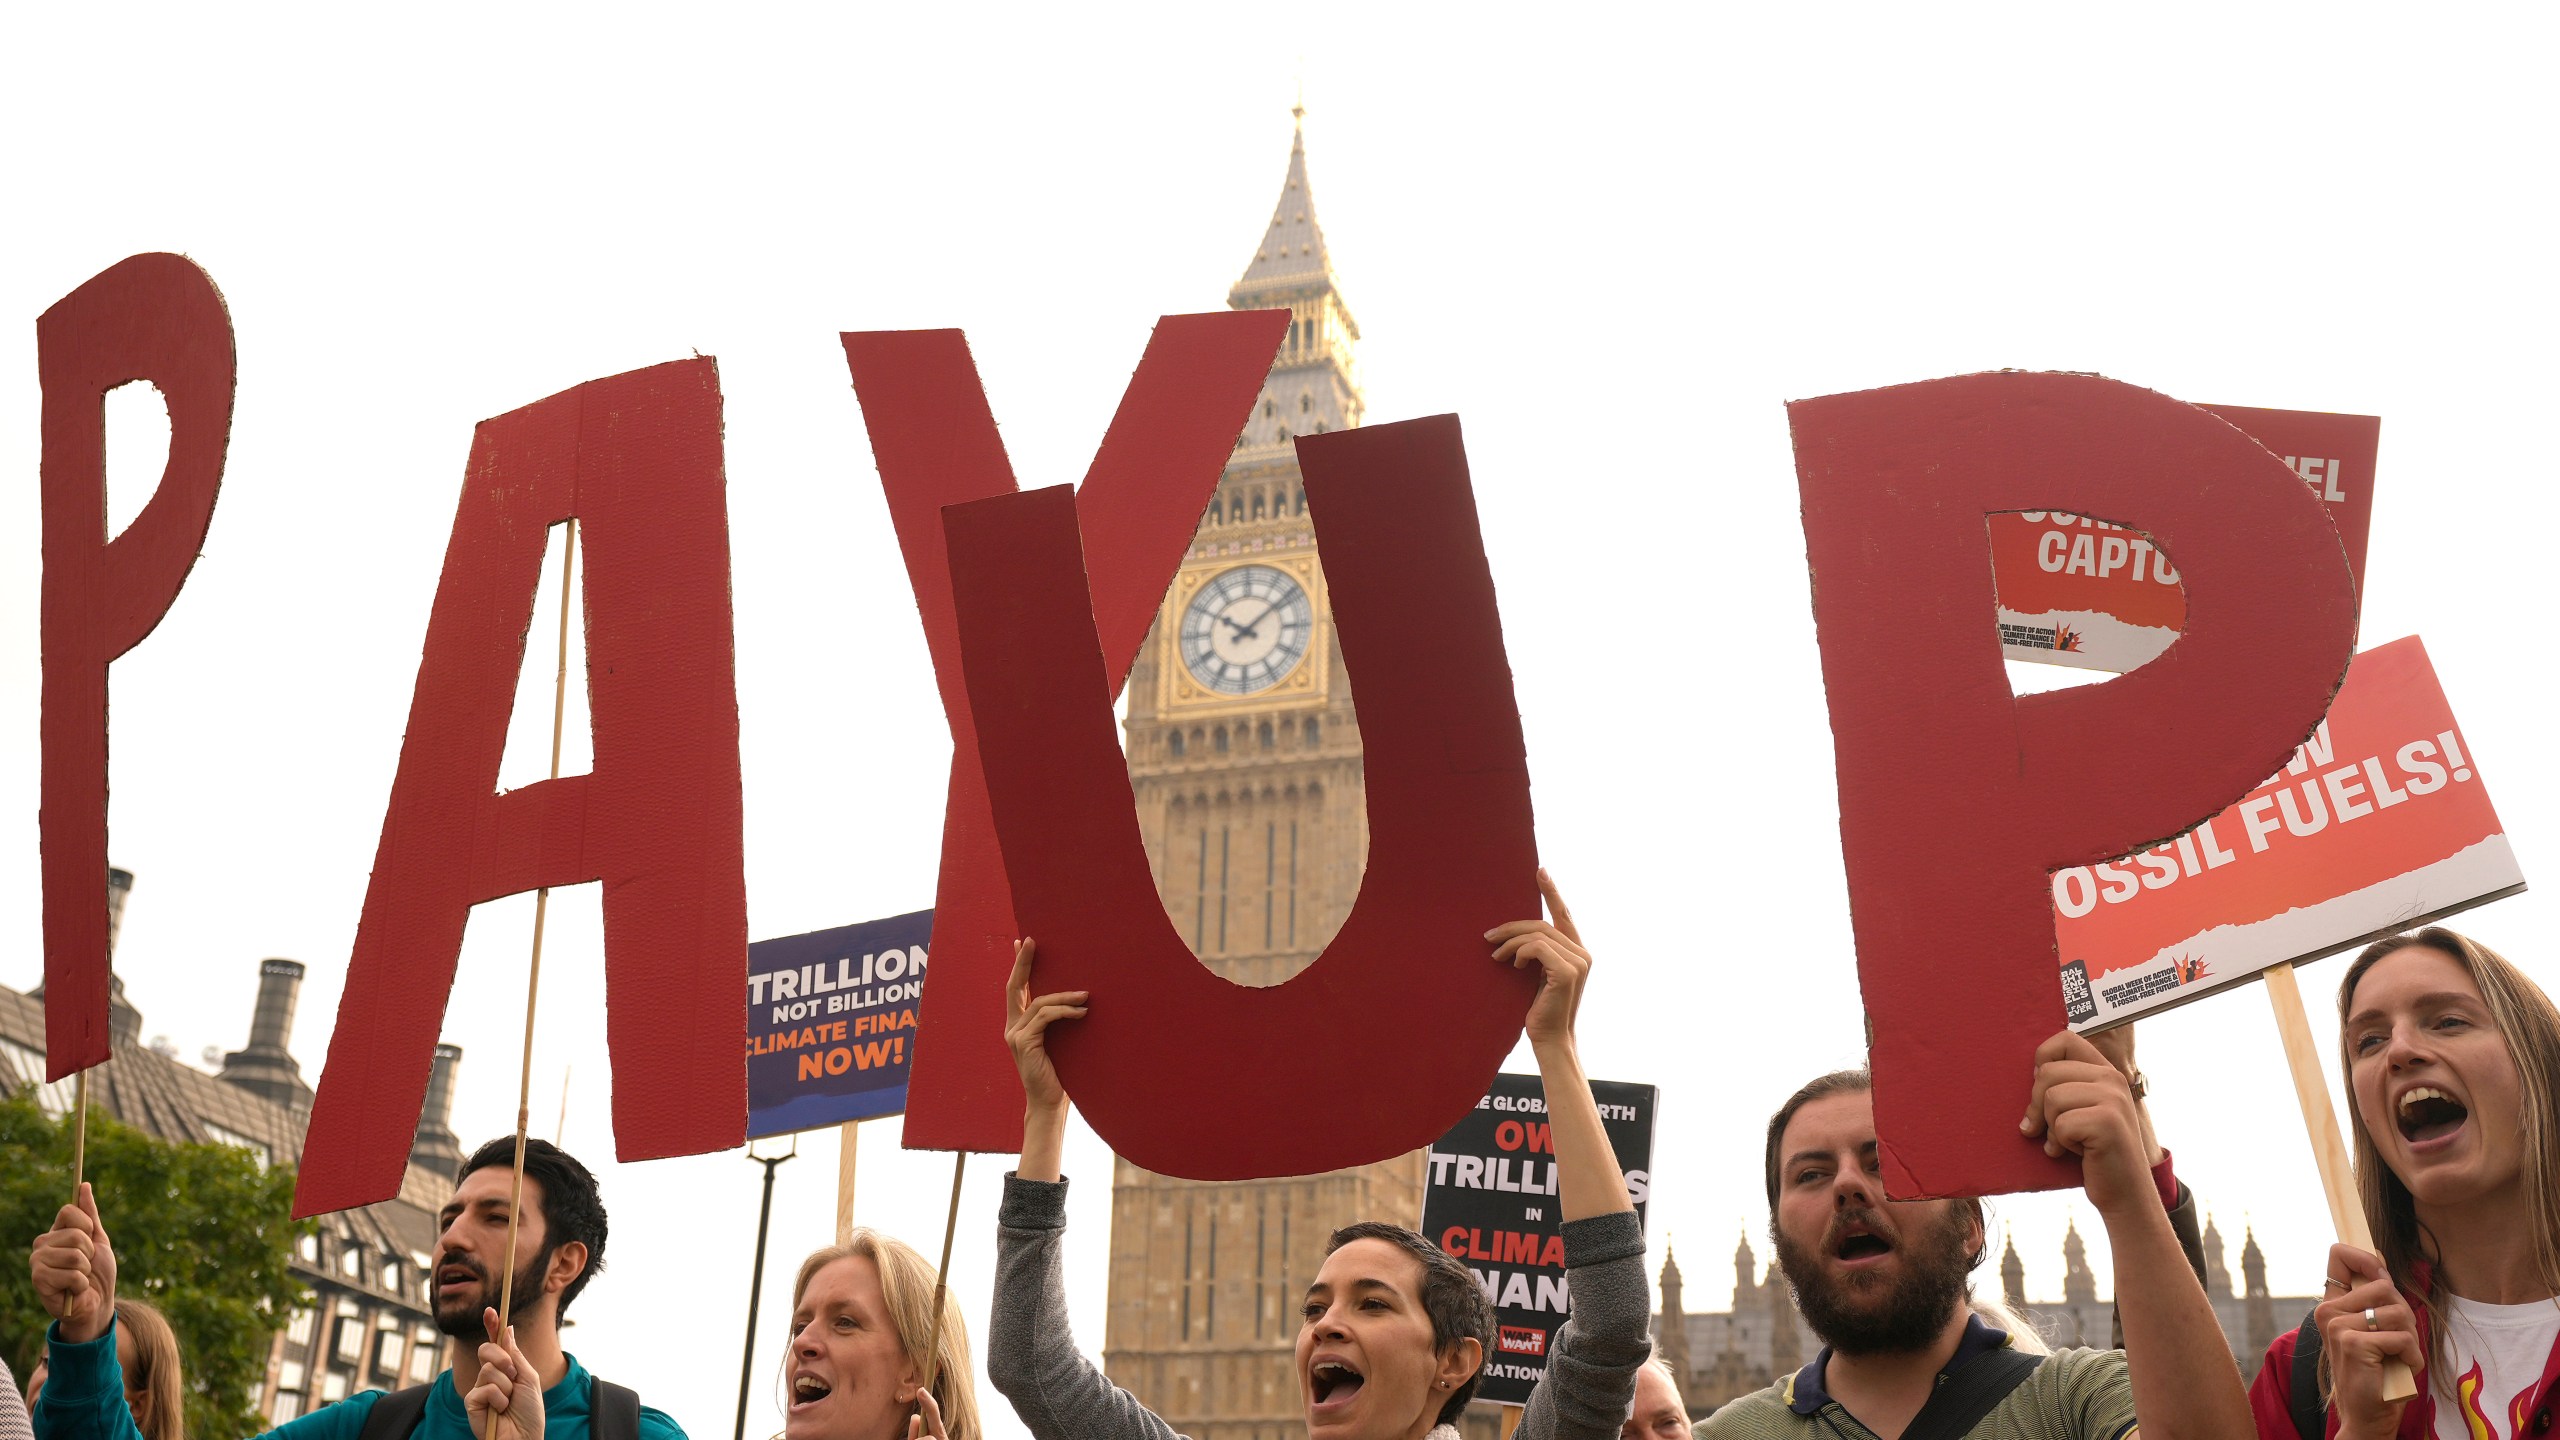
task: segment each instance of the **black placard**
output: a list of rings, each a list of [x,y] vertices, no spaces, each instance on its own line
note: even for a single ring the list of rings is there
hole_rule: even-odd
[[[1422,1232],[1472,1269],[1496,1308],[1496,1331],[1492,1352],[1486,1358],[1478,1398],[1500,1404],[1525,1405],[1569,1312],[1555,1166],[1539,1076],[1498,1074],[1488,1095],[1429,1150]],[[1595,1081],[1591,1085],[1611,1144],[1642,1223],[1649,1200],[1651,1152],[1657,1089],[1648,1085]]]

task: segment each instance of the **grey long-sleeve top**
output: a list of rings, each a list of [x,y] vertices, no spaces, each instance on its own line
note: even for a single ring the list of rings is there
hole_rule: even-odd
[[[1066,1182],[1028,1181],[1009,1174],[1000,1213],[995,1293],[986,1343],[989,1377],[1037,1440],[1183,1440],[1168,1424],[1103,1375],[1077,1348],[1069,1328],[1060,1248],[1065,1226]],[[1636,1373],[1649,1356],[1650,1293],[1643,1270],[1644,1243],[1636,1215],[1623,1211],[1566,1223],[1563,1229],[1573,1314],[1558,1334],[1514,1440],[1613,1440],[1631,1410]]]

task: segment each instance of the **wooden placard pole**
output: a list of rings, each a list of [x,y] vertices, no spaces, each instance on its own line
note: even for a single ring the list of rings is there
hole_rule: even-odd
[[[844,1245],[850,1243],[854,1222],[853,1218],[860,1121],[847,1121],[839,1126],[840,1148],[835,1223],[835,1244]]]
[[[2264,986],[2271,1002],[2337,1236],[2344,1243],[2372,1253],[2374,1244],[2363,1209],[2351,1157],[2332,1106],[2316,1042],[2294,973],[2293,964],[2278,964],[2263,973]],[[2414,1376],[2406,1364],[2393,1360],[2384,1362],[2383,1397],[2393,1402],[2416,1395]]]
[[[88,1112],[88,1071],[84,1068],[75,1075],[75,1105],[73,1147],[73,1203],[77,1203],[79,1191],[84,1178],[85,1162],[85,1146]]]
[[[1511,1440],[1525,1415],[1525,1406],[1505,1405],[1500,1408],[1499,1429],[1499,1440]]]
[[[948,1271],[960,1204],[967,1151],[956,1151],[951,1196],[946,1223],[946,1231],[937,1268],[932,1310],[933,1323],[929,1341],[922,1387],[929,1392],[935,1380],[939,1357],[939,1341],[947,1292]]]
[[[517,1115],[499,1316],[502,1330],[512,1323],[512,1303],[529,1114],[530,1088],[540,969],[549,886],[538,889],[531,943]],[[564,722],[569,627],[573,598],[571,584],[578,526],[574,516],[565,522],[560,616],[558,630],[554,717],[549,770],[551,779],[559,778]]]

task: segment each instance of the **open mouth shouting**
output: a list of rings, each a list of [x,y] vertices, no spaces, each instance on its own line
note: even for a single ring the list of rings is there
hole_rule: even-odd
[[[1326,1357],[1313,1362],[1309,1369],[1309,1393],[1312,1411],[1320,1413],[1349,1405],[1365,1387],[1365,1374],[1340,1357]]]
[[[789,1409],[795,1413],[822,1401],[833,1393],[833,1385],[821,1376],[804,1371],[794,1375],[791,1384],[791,1401]]]
[[[1827,1251],[1836,1262],[1853,1271],[1867,1269],[1880,1263],[1894,1251],[1894,1242],[1867,1219],[1868,1212],[1850,1211],[1834,1221],[1828,1236]]]
[[[2397,1129],[2414,1153],[2424,1154],[2439,1149],[2450,1142],[2466,1125],[2470,1115],[2469,1107],[2443,1089],[2420,1083],[2401,1093],[2395,1108]]]

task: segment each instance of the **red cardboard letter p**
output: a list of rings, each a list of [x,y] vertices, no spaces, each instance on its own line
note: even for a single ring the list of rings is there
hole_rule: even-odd
[[[2007,372],[1961,377],[1790,404],[1823,668],[1835,740],[1843,838],[1886,1188],[1896,1198],[1986,1194],[2078,1184],[2077,1165],[2051,1160],[2020,1134],[2036,1044],[2063,1026],[2049,874],[2131,853],[2192,828],[2272,774],[2319,721],[2351,658],[2356,618],[2352,582],[2335,526],[2298,475],[2226,421],[2153,392],[2093,376]],[[2013,697],[1989,620],[1996,614],[1985,521],[1989,514],[2053,508],[2143,530],[2173,559],[2187,592],[2186,631],[2159,659],[2106,685]]]
[[[108,1059],[107,772],[107,666],[149,634],[173,603],[207,534],[225,456],[236,379],[232,331],[221,297],[203,271],[180,255],[142,254],[117,263],[57,302],[37,322],[42,391],[41,801],[48,1080]],[[122,535],[107,540],[103,408],[105,392],[137,379],[152,380],[164,397],[170,420],[169,458],[158,489]]]

